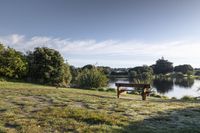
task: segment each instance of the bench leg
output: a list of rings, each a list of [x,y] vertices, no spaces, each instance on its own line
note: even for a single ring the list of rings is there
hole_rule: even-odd
[[[144,88],[141,95],[142,95],[142,100],[146,100],[147,92],[146,93],[146,88]]]
[[[117,87],[117,98],[119,98],[120,92],[119,91],[119,87]]]

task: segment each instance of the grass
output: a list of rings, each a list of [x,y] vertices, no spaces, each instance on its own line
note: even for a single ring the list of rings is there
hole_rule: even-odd
[[[37,85],[24,83],[6,82],[0,82],[0,132],[16,133],[20,132],[25,133],[67,132],[129,132],[133,133],[135,132],[139,133],[176,132],[188,132],[194,133],[196,132],[200,132],[200,102],[197,100],[193,101],[187,100],[166,99],[158,98],[148,97],[146,102],[141,100],[141,96],[128,94],[124,95],[119,99],[116,98],[116,94],[112,92],[104,92],[92,90],[86,90],[67,88],[59,88]]]

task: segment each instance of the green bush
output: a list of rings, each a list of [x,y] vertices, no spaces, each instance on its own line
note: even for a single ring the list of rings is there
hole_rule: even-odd
[[[191,96],[186,96],[188,95],[184,96],[181,98],[181,100],[190,101],[196,100],[196,98]]]
[[[177,72],[174,74],[175,78],[183,78],[184,76],[185,75],[181,72]]]
[[[108,82],[108,80],[106,76],[106,75],[96,68],[92,68],[90,69],[85,69],[81,71],[78,75],[77,80],[77,85],[82,88],[96,88],[103,87],[107,86]]]
[[[177,100],[177,98],[175,97],[171,97],[172,100]]]
[[[162,99],[169,99],[169,97],[165,96],[161,96]]]
[[[151,95],[150,93],[150,96],[158,98],[162,98],[162,96],[156,93],[152,93]]]

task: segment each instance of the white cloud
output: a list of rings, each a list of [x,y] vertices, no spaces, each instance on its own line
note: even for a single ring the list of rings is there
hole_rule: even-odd
[[[163,56],[176,64],[180,64],[189,63],[196,67],[200,67],[200,62],[199,60],[200,56],[199,52],[200,48],[200,41],[182,41],[162,42],[156,43],[150,44],[152,43],[146,43],[135,41],[129,41],[107,40],[103,41],[89,40],[78,40],[64,39],[49,37],[45,37],[35,36],[31,38],[28,38],[23,35],[14,34],[12,35],[4,36],[0,36],[0,42],[8,46],[12,47],[16,49],[24,52],[28,50],[32,50],[36,47],[43,47],[43,46],[55,49],[61,52],[62,55],[67,59],[74,65],[78,65],[81,66],[85,64],[98,62],[100,66],[101,65],[109,65],[115,67],[128,67],[138,65],[147,64],[149,65],[155,62],[155,60]]]

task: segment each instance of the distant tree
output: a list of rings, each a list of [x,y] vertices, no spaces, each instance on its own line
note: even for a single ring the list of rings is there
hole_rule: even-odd
[[[55,50],[44,47],[42,48],[37,47],[39,48],[34,48],[36,49],[32,52],[29,52],[27,57],[29,62],[29,76],[33,81],[44,84],[60,86],[64,85],[64,86],[68,85],[71,78],[71,76],[68,64],[65,64],[63,59],[59,52]]]
[[[5,77],[12,78],[21,78],[25,76],[27,72],[27,68],[28,64],[26,60],[26,59],[22,53],[15,50],[11,48],[5,48],[1,43],[0,45],[0,75]]]
[[[98,66],[97,68],[102,71],[105,75],[109,75],[111,72],[111,68],[110,67]]]
[[[145,66],[140,66],[129,69],[128,73],[129,72],[128,76],[129,74],[129,78],[142,81],[142,80],[145,81],[145,80],[148,81],[152,78],[153,74],[153,69],[151,67],[144,65]]]
[[[73,66],[70,66],[70,70],[72,77],[71,83],[74,84],[75,84],[75,83],[77,79],[77,77],[80,71],[80,68],[77,68]]]
[[[146,65],[142,65],[144,66],[139,66],[129,69],[129,72],[133,71],[137,72],[138,75],[140,72],[140,74],[145,72],[153,74],[153,69],[150,67]]]
[[[199,70],[195,72],[196,77],[197,76],[200,76],[200,71]]]
[[[174,67],[174,71],[176,72],[180,72],[184,74],[187,74],[193,72],[193,67],[190,65],[184,64],[186,65],[179,65]]]
[[[173,72],[173,63],[168,61],[169,60],[166,60],[162,57],[161,59],[157,60],[155,65],[153,65],[153,70],[155,74],[166,74],[172,72]]]
[[[86,69],[90,69],[95,68],[95,66],[90,64],[84,66],[83,65],[82,70]]]
[[[96,68],[91,68],[93,69],[85,69],[83,70],[78,74],[77,81],[78,86],[82,88],[95,88],[107,86],[108,82],[108,80],[106,76],[106,75]]]

